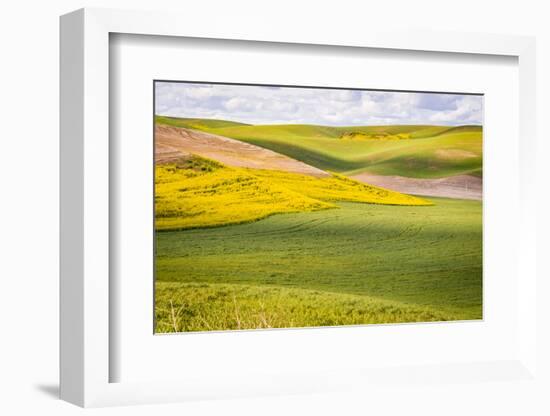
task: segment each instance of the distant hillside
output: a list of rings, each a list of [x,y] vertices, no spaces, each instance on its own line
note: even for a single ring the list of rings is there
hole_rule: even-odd
[[[472,126],[398,125],[392,126],[345,126],[339,127],[312,125],[249,125],[222,120],[178,119],[157,117],[157,123],[200,130],[235,139],[272,150],[321,169],[348,174],[355,174],[366,172],[382,175],[394,175],[417,178],[438,178],[464,174],[482,175],[482,126]],[[341,140],[341,137],[358,137],[383,138],[371,140]]]
[[[236,126],[247,126],[247,124],[223,120],[211,119],[185,118],[178,118],[174,117],[162,116],[157,115],[155,118],[156,123],[175,127],[179,127],[190,128],[200,130],[206,130],[216,128],[222,128]]]

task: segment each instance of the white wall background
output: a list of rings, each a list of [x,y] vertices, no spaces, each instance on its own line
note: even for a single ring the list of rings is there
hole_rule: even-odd
[[[0,294],[1,337],[0,342],[0,413],[5,415],[34,414],[71,415],[81,413],[81,409],[57,400],[58,350],[58,16],[81,7],[104,7],[175,10],[188,13],[190,19],[203,19],[207,25],[211,14],[221,14],[239,24],[239,19],[267,19],[281,22],[281,26],[298,25],[306,30],[309,20],[325,25],[329,34],[335,20],[351,25],[368,25],[372,19],[394,25],[442,30],[536,35],[538,39],[538,102],[540,214],[547,212],[550,175],[545,156],[550,150],[546,126],[550,111],[550,29],[546,1],[526,0],[509,2],[469,0],[446,2],[438,0],[340,1],[249,1],[92,0],[85,1],[53,0],[20,0],[3,3],[0,10],[0,111],[1,117],[0,144],[0,276],[2,283]],[[406,403],[410,414],[476,415],[480,414],[527,415],[550,414],[548,402],[543,409],[534,398],[543,392],[502,384],[486,389],[466,385],[436,386],[437,395],[428,396],[422,388],[412,389],[408,397],[394,397],[390,387],[384,395],[359,397],[342,393],[319,396],[303,396],[208,402],[93,410],[96,415],[137,415],[164,412],[195,415],[365,414],[380,415],[402,414],[398,410]],[[540,225],[540,242],[549,250],[549,221],[542,217]],[[550,277],[549,270],[545,263],[544,275]],[[548,347],[550,337],[547,333],[544,338]]]

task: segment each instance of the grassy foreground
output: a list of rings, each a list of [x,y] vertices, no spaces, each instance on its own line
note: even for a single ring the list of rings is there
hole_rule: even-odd
[[[309,212],[338,207],[332,202],[343,201],[396,205],[430,205],[431,203],[420,198],[361,183],[337,174],[321,178],[285,172],[229,167],[215,161],[194,156],[175,163],[156,166],[155,199],[156,231],[238,224],[258,220],[274,214],[297,212]]]
[[[424,307],[415,306],[363,296],[303,289],[263,286],[222,284],[159,282],[156,286],[156,310],[157,332],[186,332],[191,331],[257,329],[347,325],[393,323],[443,321],[456,319],[455,316]]]
[[[245,328],[332,325],[356,323],[402,322],[482,318],[482,248],[481,203],[476,201],[437,199],[434,206],[394,206],[338,202],[339,209],[334,209],[272,216],[261,221],[226,227],[156,233],[156,312],[158,332]]]

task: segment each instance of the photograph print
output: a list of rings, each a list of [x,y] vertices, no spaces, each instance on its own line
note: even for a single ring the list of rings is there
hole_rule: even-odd
[[[154,81],[154,87],[155,333],[169,333],[453,321],[482,319],[482,189],[483,95],[470,94],[164,81]]]

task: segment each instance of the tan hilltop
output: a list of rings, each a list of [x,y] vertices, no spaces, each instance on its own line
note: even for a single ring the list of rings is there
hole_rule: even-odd
[[[194,154],[219,161],[226,165],[231,166],[283,171],[319,177],[326,177],[331,176],[327,172],[281,154],[261,147],[226,137],[191,129],[167,126],[156,124],[155,129],[155,163],[166,163],[189,154]]]

